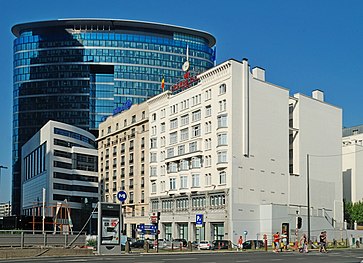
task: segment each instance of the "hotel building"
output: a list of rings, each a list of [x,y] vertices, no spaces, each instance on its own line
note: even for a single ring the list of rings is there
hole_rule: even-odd
[[[161,92],[160,83],[164,76],[166,88],[183,76],[181,68],[188,51],[191,71],[199,73],[213,67],[215,59],[215,38],[206,32],[177,26],[148,22],[112,19],[80,19],[64,19],[24,23],[13,26],[12,31],[15,37],[14,41],[13,128],[13,184],[12,208],[15,215],[20,215],[21,185],[21,147],[44,125],[50,120],[71,124],[98,135],[98,125],[106,117],[112,114],[115,108],[120,107],[130,99],[136,105]]]
[[[108,118],[99,125],[100,134],[97,140],[98,144],[99,182],[100,187],[101,201],[118,203],[120,202],[117,198],[117,193],[122,190],[126,192],[128,196],[123,205],[123,214],[124,224],[123,229],[124,233],[133,238],[138,236],[137,229],[137,225],[150,223],[149,216],[149,162],[148,158],[149,154],[149,121],[148,106],[146,102],[132,105],[131,108]]]
[[[299,94],[290,95],[287,89],[266,81],[264,69],[256,67],[251,70],[247,60],[241,61],[229,60],[197,76],[197,84],[184,90],[183,84],[172,87],[173,92],[167,91],[148,100],[150,148],[149,156],[150,194],[150,212],[162,212],[159,227],[163,239],[184,238],[188,240],[205,240],[228,239],[234,242],[245,233],[250,237],[261,239],[264,233],[270,235],[274,232],[281,231],[282,224],[287,225],[290,236],[295,232],[296,216],[303,217],[303,232],[307,230],[307,177],[309,173],[312,237],[317,236],[320,230],[340,227],[343,220],[341,163],[340,159],[317,157],[341,153],[342,110],[325,102],[323,91],[315,90],[312,97]],[[202,227],[196,227],[196,215],[203,215]],[[307,166],[308,154],[311,166]]]

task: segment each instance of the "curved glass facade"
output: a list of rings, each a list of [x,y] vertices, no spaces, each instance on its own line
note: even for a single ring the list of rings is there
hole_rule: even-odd
[[[189,49],[190,72],[200,73],[214,66],[215,54],[214,49],[215,41],[214,37],[205,32],[173,26],[133,21],[111,20],[77,20],[61,20],[38,22],[16,25],[12,30],[16,38],[14,42],[13,136],[13,193],[20,193],[20,166],[19,161],[22,145],[28,140],[50,119],[74,125],[87,130],[96,132],[103,117],[111,115],[113,110],[131,100],[134,105],[162,92],[161,81],[164,75],[166,89],[183,77],[182,64],[186,59],[187,45]],[[18,214],[20,210],[19,204],[20,198],[13,194],[13,212]]]

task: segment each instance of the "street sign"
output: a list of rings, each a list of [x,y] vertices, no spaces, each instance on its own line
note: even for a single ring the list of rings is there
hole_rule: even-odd
[[[157,225],[143,224],[139,224],[141,225],[137,225],[137,229],[143,233],[144,234],[148,233],[149,234],[155,235],[157,232]]]
[[[196,227],[202,227],[203,225],[203,214],[196,214]]]
[[[127,193],[124,191],[120,191],[117,193],[117,197],[120,202],[124,202],[127,198]]]
[[[137,225],[137,228],[141,230],[157,230],[157,225],[143,224],[139,224],[141,225]]]

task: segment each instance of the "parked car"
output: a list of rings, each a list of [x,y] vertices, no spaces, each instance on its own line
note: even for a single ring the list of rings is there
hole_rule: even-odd
[[[213,250],[222,249],[228,249],[228,245],[230,241],[228,240],[214,240],[212,243],[212,248]]]
[[[175,247],[179,247],[180,245],[181,242],[183,247],[187,247],[187,241],[184,239],[173,239],[173,246]]]
[[[199,249],[204,250],[208,250],[212,249],[212,243],[209,241],[200,241],[199,245]]]
[[[198,248],[198,241],[194,241],[191,243],[192,247],[193,248]]]
[[[140,240],[142,239],[138,240],[131,244],[131,247],[136,248],[144,248],[145,243],[145,240],[144,240]],[[153,241],[151,240],[147,240],[146,241],[148,241],[149,245],[149,248],[152,249],[153,247]]]
[[[243,249],[251,249],[252,247],[252,241],[254,241],[256,249],[257,248],[262,248],[264,247],[264,243],[263,240],[249,240],[245,241],[242,245]]]
[[[170,247],[171,246],[171,242],[166,240],[167,239],[158,239],[158,246],[159,248],[163,248]]]

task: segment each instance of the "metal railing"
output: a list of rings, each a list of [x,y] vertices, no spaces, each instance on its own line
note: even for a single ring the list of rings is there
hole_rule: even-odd
[[[53,234],[53,232],[45,232],[43,235],[42,231],[35,231],[33,234],[33,231],[17,230],[0,230],[0,247],[18,247],[22,248],[27,247],[67,247],[72,242],[73,246],[86,246],[86,235],[82,234],[77,237],[77,234],[78,233],[68,234]],[[74,241],[73,241],[76,237],[78,238]]]

